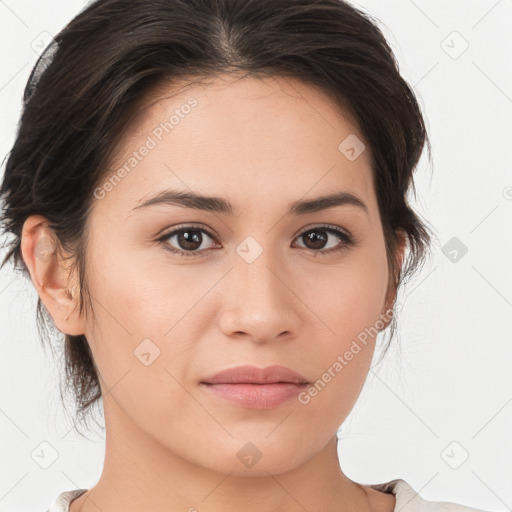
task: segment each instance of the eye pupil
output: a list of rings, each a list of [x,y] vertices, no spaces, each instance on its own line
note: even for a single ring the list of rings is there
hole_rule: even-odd
[[[198,230],[182,230],[178,235],[178,242],[181,248],[188,250],[194,250],[201,246],[202,240],[202,233]],[[195,243],[197,246],[196,248],[194,245]]]
[[[304,235],[308,241],[312,241],[314,246],[309,248],[316,249],[320,249],[324,247],[326,243],[327,239],[324,232],[323,232],[319,230],[314,230],[304,234]],[[317,234],[319,233],[324,233],[319,236]],[[320,243],[317,242],[320,241]]]

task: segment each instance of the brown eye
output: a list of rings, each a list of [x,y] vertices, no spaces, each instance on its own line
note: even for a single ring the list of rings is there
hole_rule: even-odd
[[[203,236],[199,229],[192,230],[186,229],[188,230],[181,230],[174,235],[178,238],[176,240],[180,248],[187,250],[197,250],[201,245],[203,240]]]
[[[202,247],[207,241],[207,239],[216,240],[215,236],[206,229],[193,226],[184,226],[176,228],[160,237],[157,241],[163,243],[166,250],[184,257],[194,256],[198,256],[213,248],[212,246],[208,247]],[[356,243],[353,237],[338,228],[334,226],[317,226],[301,233],[297,238],[305,240],[304,246],[299,245],[299,247],[307,249],[317,255],[325,255],[347,250]],[[339,243],[334,243],[337,237]],[[172,243],[171,239],[175,239]],[[330,244],[330,247],[325,247]],[[330,241],[333,240],[334,244]]]
[[[346,233],[335,227],[327,226],[319,226],[303,232],[296,238],[305,240],[305,248],[320,254],[327,254],[349,249],[351,246],[355,245],[353,238]],[[333,235],[341,241],[325,249],[326,245],[329,243],[329,239],[334,237],[328,235]]]
[[[190,226],[172,230],[159,238],[158,241],[164,243],[164,247],[170,252],[179,254],[182,256],[194,256],[212,248],[201,248],[201,247],[207,238],[214,239],[213,235],[203,228]],[[172,239],[175,239],[172,245],[170,242]]]

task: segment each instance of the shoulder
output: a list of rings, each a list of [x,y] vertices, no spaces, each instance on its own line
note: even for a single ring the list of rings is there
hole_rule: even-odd
[[[62,492],[57,498],[51,507],[46,512],[69,512],[69,507],[72,501],[87,491],[87,489],[75,489],[77,490],[66,491]]]
[[[366,487],[382,492],[394,494],[396,500],[395,511],[406,512],[488,512],[458,504],[446,502],[430,501],[423,499],[408,483],[401,479],[396,479],[385,483],[367,485]],[[71,502],[87,491],[85,488],[62,492],[47,512],[69,512],[69,507]]]
[[[403,479],[396,479],[385,483],[369,485],[366,486],[381,492],[390,493],[394,495],[396,500],[395,511],[406,512],[487,512],[481,510],[455,503],[436,501],[430,501],[423,498]]]

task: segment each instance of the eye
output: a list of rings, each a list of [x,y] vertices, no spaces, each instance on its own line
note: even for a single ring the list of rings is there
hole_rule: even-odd
[[[193,225],[188,225],[176,228],[158,238],[157,242],[163,243],[165,249],[182,257],[186,257],[197,256],[209,250],[213,247],[201,248],[205,240],[204,235],[211,240],[215,240],[215,235],[205,228],[200,228]],[[304,247],[315,255],[326,255],[347,250],[356,245],[356,241],[352,236],[335,226],[329,225],[312,227],[297,236],[297,240],[303,238],[307,241],[307,246]],[[329,235],[335,235],[341,242],[324,250],[324,248],[328,243]],[[171,242],[175,238],[174,243],[179,247],[174,246]]]
[[[352,236],[335,226],[326,225],[311,228],[298,235],[297,239],[305,239],[308,245],[305,249],[309,249],[316,255],[326,255],[348,250],[355,245],[355,240]],[[329,235],[335,235],[341,242],[327,249],[323,249],[328,243]]]
[[[165,242],[169,242],[175,238],[179,248],[174,247],[168,243],[164,244],[165,249],[173,253],[179,254],[180,256],[185,257],[194,256],[209,249],[198,250],[204,242],[203,232],[209,239],[214,239],[214,235],[204,228],[200,228],[190,225],[175,229],[174,229],[160,237],[157,241],[162,243]]]

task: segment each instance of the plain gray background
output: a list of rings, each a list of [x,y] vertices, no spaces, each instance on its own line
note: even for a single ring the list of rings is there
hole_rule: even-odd
[[[423,158],[415,175],[419,201],[411,201],[436,230],[439,243],[433,247],[434,256],[398,298],[403,307],[399,321],[399,334],[382,365],[372,370],[358,402],[340,430],[339,452],[344,472],[353,480],[367,484],[403,478],[428,500],[455,502],[492,511],[512,510],[512,323],[512,170],[511,157],[512,81],[511,52],[512,0],[365,0],[352,3],[375,16],[395,51],[403,75],[415,89],[426,117],[433,148],[433,165]],[[63,414],[57,382],[63,366],[41,347],[35,325],[36,292],[30,283],[17,279],[9,266],[0,271],[1,366],[0,371],[0,510],[45,511],[61,491],[94,486],[101,473],[104,452],[103,431],[95,429],[87,441],[72,434],[70,420]],[[76,0],[0,0],[0,133],[0,155],[3,160],[14,142],[24,85],[37,58],[37,42],[57,33],[86,3]]]

